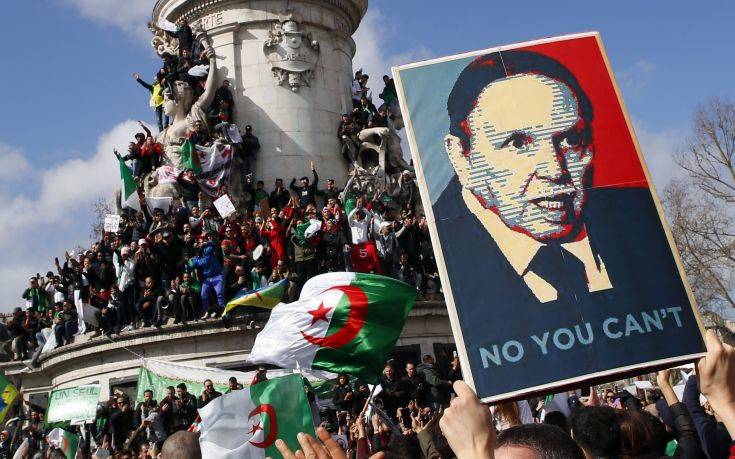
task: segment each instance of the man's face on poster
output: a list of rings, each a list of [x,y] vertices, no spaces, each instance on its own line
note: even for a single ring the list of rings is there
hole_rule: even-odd
[[[578,228],[585,200],[585,177],[592,159],[591,141],[585,121],[580,117],[578,101],[571,89],[564,83],[539,74],[520,74],[491,82],[478,95],[476,105],[466,119],[465,129],[470,135],[469,151],[462,151],[458,138],[450,135],[446,137],[446,148],[462,183],[484,207],[495,212],[509,228],[525,233],[539,241],[571,237]]]

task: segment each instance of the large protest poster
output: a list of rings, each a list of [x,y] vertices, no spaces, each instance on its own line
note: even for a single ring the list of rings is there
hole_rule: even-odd
[[[465,377],[484,401],[493,401],[609,377],[613,375],[691,360],[703,354],[702,326],[678,256],[597,32],[512,45],[402,66],[393,70],[452,324]]]
[[[49,399],[45,422],[47,425],[61,422],[71,422],[72,424],[92,420],[96,417],[96,410],[100,395],[100,385],[85,385],[82,386],[64,389],[58,389],[52,390]]]

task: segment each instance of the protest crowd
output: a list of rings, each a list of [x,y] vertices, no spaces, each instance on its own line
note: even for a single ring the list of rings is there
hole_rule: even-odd
[[[3,351],[13,360],[29,360],[33,366],[44,352],[73,343],[80,334],[88,333],[94,339],[115,339],[142,327],[157,327],[163,335],[171,324],[220,320],[227,324],[239,314],[253,328],[261,326],[268,314],[247,306],[225,314],[226,304],[239,294],[283,283],[282,303],[295,302],[306,281],[321,273],[342,272],[377,273],[400,280],[414,288],[419,296],[441,293],[426,217],[421,213],[413,173],[404,170],[394,191],[364,192],[357,167],[352,167],[346,185],[318,176],[319,164],[310,164],[311,176],[277,178],[269,185],[253,174],[258,156],[263,154],[254,128],[247,124],[242,135],[234,118],[234,99],[226,79],[217,91],[206,123],[196,123],[187,135],[191,146],[208,148],[216,141],[230,144],[242,170],[242,195],[233,197],[227,184],[219,184],[213,196],[201,191],[194,166],[185,168],[174,179],[184,192],[161,207],[151,206],[142,181],[163,164],[164,148],[144,123],[119,160],[131,164],[141,210],[123,209],[117,231],[105,233],[87,249],[70,251],[53,261],[57,271],[33,275],[21,295],[26,307],[17,307],[0,328]],[[350,374],[340,374],[327,392],[318,396],[308,383],[304,387],[312,411],[318,439],[300,434],[301,452],[292,452],[280,439],[274,443],[284,457],[345,458],[391,457],[412,458],[631,458],[635,457],[734,458],[735,454],[735,351],[710,332],[707,337],[708,355],[697,364],[697,374],[684,379],[672,370],[659,371],[655,390],[633,393],[609,384],[489,406],[481,403],[462,379],[462,371],[456,354],[440,365],[431,355],[400,365],[389,359],[380,378],[379,390]],[[199,411],[222,395],[208,379],[201,394],[189,393],[185,382],[166,388],[166,397],[157,401],[150,390],[139,403],[120,392],[99,405],[95,421],[84,435],[80,449],[87,457],[144,458],[202,458],[195,432]],[[206,53],[194,39],[184,19],[176,32],[182,48],[179,56],[164,54],[161,68],[150,84],[134,73],[134,79],[150,93],[159,131],[169,124],[162,108],[166,92],[176,81],[185,81],[199,93],[207,76],[190,70],[206,64]],[[397,97],[392,79],[385,75],[378,108],[367,85],[369,77],[358,72],[352,86],[354,111],[343,115],[336,132],[348,163],[364,129],[386,126]],[[47,444],[43,409],[23,400],[19,411],[26,419],[7,423],[0,435],[0,459],[24,445],[24,457],[65,457]],[[267,369],[261,367],[253,381],[230,380],[228,392],[268,381]],[[224,196],[242,205],[224,219],[213,202]],[[675,382],[684,386],[682,396],[674,392]],[[68,430],[81,433],[80,426]]]

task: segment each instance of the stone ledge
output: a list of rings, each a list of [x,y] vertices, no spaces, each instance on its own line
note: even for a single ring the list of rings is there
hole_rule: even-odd
[[[72,359],[95,354],[103,354],[133,348],[139,348],[148,344],[180,340],[203,335],[227,335],[232,333],[245,332],[247,337],[254,339],[257,332],[261,329],[267,319],[265,313],[259,313],[256,322],[256,328],[252,329],[247,328],[247,321],[243,318],[232,318],[229,328],[224,325],[221,319],[211,319],[174,325],[171,320],[161,328],[147,327],[125,332],[120,335],[114,335],[113,339],[103,336],[93,337],[88,333],[75,337],[75,342],[56,349],[41,357],[37,367],[25,372],[27,361],[13,361],[0,363],[0,369],[9,375],[18,374],[32,374],[38,372],[45,372]],[[432,299],[417,301],[409,315],[411,317],[438,316],[446,316],[447,312],[444,300]],[[145,354],[144,350],[140,353]]]

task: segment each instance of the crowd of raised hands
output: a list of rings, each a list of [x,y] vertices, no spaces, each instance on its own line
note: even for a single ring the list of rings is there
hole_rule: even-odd
[[[419,435],[427,431],[444,438],[449,448],[440,452],[440,448],[422,449],[422,457],[433,458],[455,457],[460,459],[523,458],[663,457],[666,452],[655,450],[657,443],[654,430],[647,430],[649,437],[630,438],[637,433],[643,432],[629,426],[620,430],[620,424],[625,424],[630,417],[640,416],[648,421],[653,419],[648,414],[626,413],[635,410],[632,406],[619,409],[606,406],[595,393],[578,406],[572,416],[592,420],[583,428],[572,422],[571,433],[548,423],[514,425],[504,430],[496,430],[490,408],[478,399],[473,390],[462,380],[453,383],[455,395],[446,409],[440,410],[427,423],[412,415],[412,433]],[[727,448],[714,451],[706,438],[695,440],[695,448],[673,453],[678,457],[734,458],[735,452],[732,441],[735,437],[735,348],[722,342],[715,332],[710,329],[705,338],[707,353],[696,364],[696,380],[701,392],[714,412],[712,419],[722,423],[726,431]],[[316,438],[304,433],[298,435],[299,449],[293,452],[281,439],[275,444],[284,458],[315,458],[324,459],[349,458],[410,457],[390,447],[366,452],[343,450],[326,429],[321,427],[316,430]],[[670,386],[670,371],[662,370],[656,377],[665,401],[672,408],[681,403]],[[594,419],[605,419],[594,412],[613,414],[602,426],[607,434],[598,434],[599,444],[594,444],[589,430],[594,428]],[[368,434],[364,422],[358,421],[354,429],[357,435],[364,437]],[[372,429],[379,431],[389,429],[375,416]],[[647,445],[648,450],[630,451],[634,444]],[[611,448],[607,454],[601,452],[600,448]],[[439,430],[433,429],[438,420]],[[619,441],[618,445],[612,444],[610,440]],[[665,424],[668,420],[657,420]],[[435,438],[437,445],[441,439]]]

